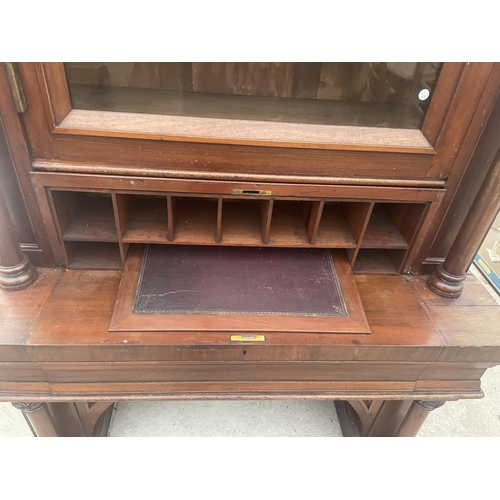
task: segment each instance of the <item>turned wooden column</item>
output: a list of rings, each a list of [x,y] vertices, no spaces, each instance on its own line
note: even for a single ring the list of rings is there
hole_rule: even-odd
[[[0,287],[7,290],[17,290],[25,288],[31,285],[37,279],[37,273],[36,269],[22,252],[19,243],[13,224],[4,199],[0,195]]]
[[[432,411],[444,405],[445,402],[441,401],[414,401],[411,405],[403,421],[396,434],[396,437],[415,437],[430,413]]]
[[[51,402],[47,403],[41,402],[17,402],[11,404],[17,409],[21,410],[31,429],[37,437],[87,437],[98,436],[107,434],[114,402],[100,402],[94,403],[78,402]],[[108,411],[107,417],[102,415]]]
[[[467,271],[476,255],[494,220],[500,208],[500,149],[499,149],[473,204],[443,264],[439,265],[429,278],[427,282],[429,289],[438,295],[448,298],[455,298],[461,295]]]
[[[58,435],[54,421],[46,403],[40,402],[33,403],[23,402],[12,403],[13,406],[21,411],[38,437],[57,437]]]

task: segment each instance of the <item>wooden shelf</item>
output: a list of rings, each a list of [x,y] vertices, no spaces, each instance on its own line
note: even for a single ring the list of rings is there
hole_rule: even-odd
[[[100,268],[119,269],[125,258],[129,244],[152,244],[289,247],[306,248],[337,248],[346,250],[357,271],[392,273],[399,269],[425,210],[425,203],[387,203],[364,200],[343,201],[301,198],[296,200],[275,198],[233,197],[225,194],[189,196],[167,193],[136,194],[123,192],[98,194],[83,192],[54,190],[51,194],[64,244],[67,265],[71,268],[86,269]],[[83,242],[89,242],[91,246],[83,247]],[[366,252],[379,249],[385,252]],[[118,243],[110,246],[99,244]]]
[[[352,271],[357,274],[399,274],[388,251],[384,249],[361,249],[358,254]],[[396,249],[395,252],[400,253]]]
[[[177,198],[174,210],[174,243],[181,244],[191,244],[210,245],[215,244],[216,240],[217,218],[217,200],[213,199],[189,198]]]
[[[166,198],[156,197],[135,197],[131,203],[129,219],[122,240],[127,243],[168,243],[167,238],[167,202]]]
[[[272,216],[269,240],[269,245],[284,246],[307,247],[311,246],[307,234],[307,228],[304,215],[304,202],[292,201],[275,201]]]
[[[106,197],[87,195],[83,195],[74,215],[63,234],[64,241],[90,241],[115,242],[118,240],[111,198],[108,194]]]
[[[383,205],[375,204],[372,214],[370,219],[363,239],[361,243],[361,248],[374,248],[397,249],[404,249],[408,248],[408,244],[389,217]]]
[[[223,204],[222,219],[222,243],[225,245],[260,245],[263,243],[262,236],[262,228],[261,201],[231,200],[224,200]]]
[[[339,203],[325,203],[322,214],[315,243],[315,246],[333,248],[356,248],[356,243],[342,215],[340,205]]]
[[[118,244],[98,242],[75,242],[71,241],[66,243],[66,250],[70,259],[69,266],[70,269],[96,269],[119,270],[122,268],[120,253]]]

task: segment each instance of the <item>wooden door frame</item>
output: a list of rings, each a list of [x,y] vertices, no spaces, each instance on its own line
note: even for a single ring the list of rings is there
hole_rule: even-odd
[[[232,137],[205,137],[195,134],[189,126],[183,132],[182,125],[188,119],[199,129],[201,120],[218,120],[95,111],[72,110],[62,63],[21,63],[19,67],[29,108],[24,118],[28,137],[36,160],[55,160],[55,165],[42,165],[38,170],[51,170],[83,172],[82,168],[92,165],[95,173],[105,173],[104,167],[113,166],[113,173],[129,175],[142,170],[146,176],[196,175],[207,179],[224,173],[234,176],[245,175],[249,181],[254,176],[272,175],[269,180],[281,181],[296,177],[298,182],[317,182],[317,178],[350,179],[367,184],[377,178],[396,185],[411,181],[416,185],[443,186],[453,167],[455,160],[473,119],[495,63],[444,63],[422,130],[387,129],[290,124],[295,135],[290,141],[274,137],[273,124],[267,124],[259,137],[251,135],[256,131],[248,128],[249,121],[241,121],[243,128]],[[316,132],[308,127],[325,127],[333,132],[331,141],[325,143],[324,136],[314,138]],[[163,133],[164,125],[175,123],[176,131],[172,134]],[[103,120],[116,130],[106,131],[98,122]],[[237,128],[238,120],[228,120],[226,124]],[[149,122],[152,116],[157,121],[148,128],[143,119]],[[484,106],[479,111],[487,115],[490,107]],[[296,139],[303,132],[303,141]],[[101,165],[101,171],[94,169]]]
[[[3,129],[19,184],[25,203],[37,243],[26,245],[21,244],[21,248],[35,266],[50,266],[54,264],[54,259],[51,248],[33,186],[30,177],[32,170],[32,164],[29,146],[24,133],[23,126],[15,107],[10,90],[6,72],[3,64],[0,64],[0,119],[3,124]]]
[[[458,77],[463,69],[464,63],[443,63],[432,99],[421,130],[388,128],[300,124],[243,120],[189,117],[73,109],[63,63],[36,63],[38,75],[47,90],[48,102],[47,110],[53,133],[105,137],[122,137],[136,139],[159,140],[260,146],[265,147],[285,147],[364,151],[404,152],[435,155],[434,145],[443,124],[445,114],[451,102],[450,88],[458,84]]]

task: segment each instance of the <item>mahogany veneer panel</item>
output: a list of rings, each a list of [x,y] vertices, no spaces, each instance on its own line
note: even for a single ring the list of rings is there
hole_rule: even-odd
[[[241,346],[230,342],[228,332],[128,332],[110,333],[108,330],[122,273],[115,271],[75,271],[69,270],[64,273],[47,300],[37,318],[28,342],[36,350],[35,346],[44,346],[54,352],[61,346],[69,349],[73,346],[78,349],[71,355],[96,356],[103,348],[123,350],[133,357],[136,350],[146,354],[147,350],[166,348],[165,354],[177,359],[189,359],[197,353],[201,356],[224,356],[224,351],[242,356]],[[335,359],[383,359],[393,356],[404,356],[401,352],[422,357],[419,359],[437,359],[443,345],[443,338],[430,321],[424,308],[402,276],[377,276],[357,275],[355,279],[372,332],[370,335],[347,334],[337,335],[327,334],[269,333],[263,345],[244,345],[248,356],[255,352],[259,359],[277,359],[283,357],[299,360],[317,356],[331,356]],[[158,356],[155,350],[147,356]],[[198,351],[202,345],[204,349],[203,354]],[[60,310],[65,310],[66,314],[62,315]]]
[[[0,362],[0,383],[19,382],[30,382],[42,380],[46,380],[46,376],[38,363],[34,363],[29,360],[24,361],[8,362]]]
[[[447,340],[447,347],[443,350],[442,359],[452,361],[461,359],[483,361],[497,359],[500,355],[500,307],[497,302],[472,274],[466,276],[463,295],[457,299],[448,299],[437,296],[429,292],[424,276],[410,276],[406,278],[417,295],[425,306],[427,312],[436,327]]]
[[[278,344],[279,340],[285,340],[283,335],[273,334],[263,343],[230,343],[228,336],[209,334],[210,344],[205,343],[200,350],[201,335],[189,334],[189,340],[194,343],[188,345],[188,335],[181,336],[177,333],[169,336],[155,334],[159,339],[159,343],[153,344],[151,336],[147,331],[139,336],[125,331],[124,334],[110,339],[103,345],[96,345],[94,335],[78,344],[74,342],[62,345],[39,344],[47,338],[33,339],[34,345],[27,345],[26,350],[33,361],[71,362],[80,361],[105,362],[150,361],[203,361],[207,359],[220,362],[244,360],[252,361],[275,360],[282,356],[295,361],[336,361],[340,360],[357,361],[406,361],[410,359],[416,362],[436,361],[443,348],[439,345],[416,346],[412,345],[372,345],[361,349],[352,341],[341,343],[329,343],[324,334],[316,336],[301,334],[288,335],[289,343]],[[180,344],[173,344],[172,338]],[[205,340],[207,335],[202,335]]]
[[[414,363],[406,365],[404,371],[401,370],[401,364],[388,362],[377,366],[376,372],[371,362],[361,362],[354,364],[350,362],[282,362],[278,365],[274,362],[268,362],[239,360],[241,361],[228,361],[223,364],[211,362],[121,362],[111,365],[90,363],[40,363],[49,381],[58,383],[93,382],[179,382],[224,382],[251,381],[267,382],[272,381],[308,382],[321,381],[365,381],[400,382],[416,380],[426,367],[426,363]],[[445,374],[449,377],[459,378],[457,371],[443,369]],[[473,375],[477,372],[474,368]]]
[[[37,392],[23,399],[48,401],[71,397],[73,401],[83,399],[89,401],[102,400],[100,401],[135,400],[230,400],[279,399],[283,400],[304,399],[318,400],[322,399],[333,400],[359,399],[363,400],[398,399],[452,400],[463,399],[476,399],[483,396],[479,381],[444,381],[438,388],[423,384],[422,387],[414,382],[349,381],[305,382],[274,381],[208,382],[170,382],[142,382],[122,383],[118,382],[84,383],[50,383],[51,394]],[[7,398],[11,401],[20,400],[18,396],[10,394]]]
[[[191,399],[252,398],[321,398],[340,399],[437,398],[448,399],[481,397],[480,377],[486,369],[500,361],[500,340],[494,333],[500,314],[497,303],[488,305],[487,291],[477,288],[478,306],[469,302],[455,305],[433,305],[416,291],[415,286],[423,283],[424,277],[381,276],[359,275],[355,277],[372,331],[371,335],[293,334],[270,333],[263,344],[232,343],[227,332],[107,332],[121,273],[109,271],[68,271],[63,273],[37,318],[25,348],[29,358],[36,366],[21,366],[20,379],[12,380],[17,369],[13,363],[6,365],[5,380],[0,382],[0,392],[5,400],[39,399],[54,400],[61,397],[111,399],[168,399],[181,397]],[[450,344],[460,323],[464,326],[458,332],[463,341],[458,348]],[[18,308],[29,290],[19,292]]]
[[[54,269],[44,268],[38,270],[38,279],[34,284],[24,290],[14,292],[10,292],[0,289],[0,359],[10,359],[13,354],[17,358],[18,345],[23,343],[27,339],[39,313],[43,307],[53,288],[64,272],[60,269]],[[5,356],[7,346],[9,349],[9,356]]]

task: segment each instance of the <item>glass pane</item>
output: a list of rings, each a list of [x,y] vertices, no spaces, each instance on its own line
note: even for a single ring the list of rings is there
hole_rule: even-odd
[[[73,107],[77,109],[116,111],[186,116],[336,125],[350,125],[417,129],[421,127],[442,63],[64,63]]]

